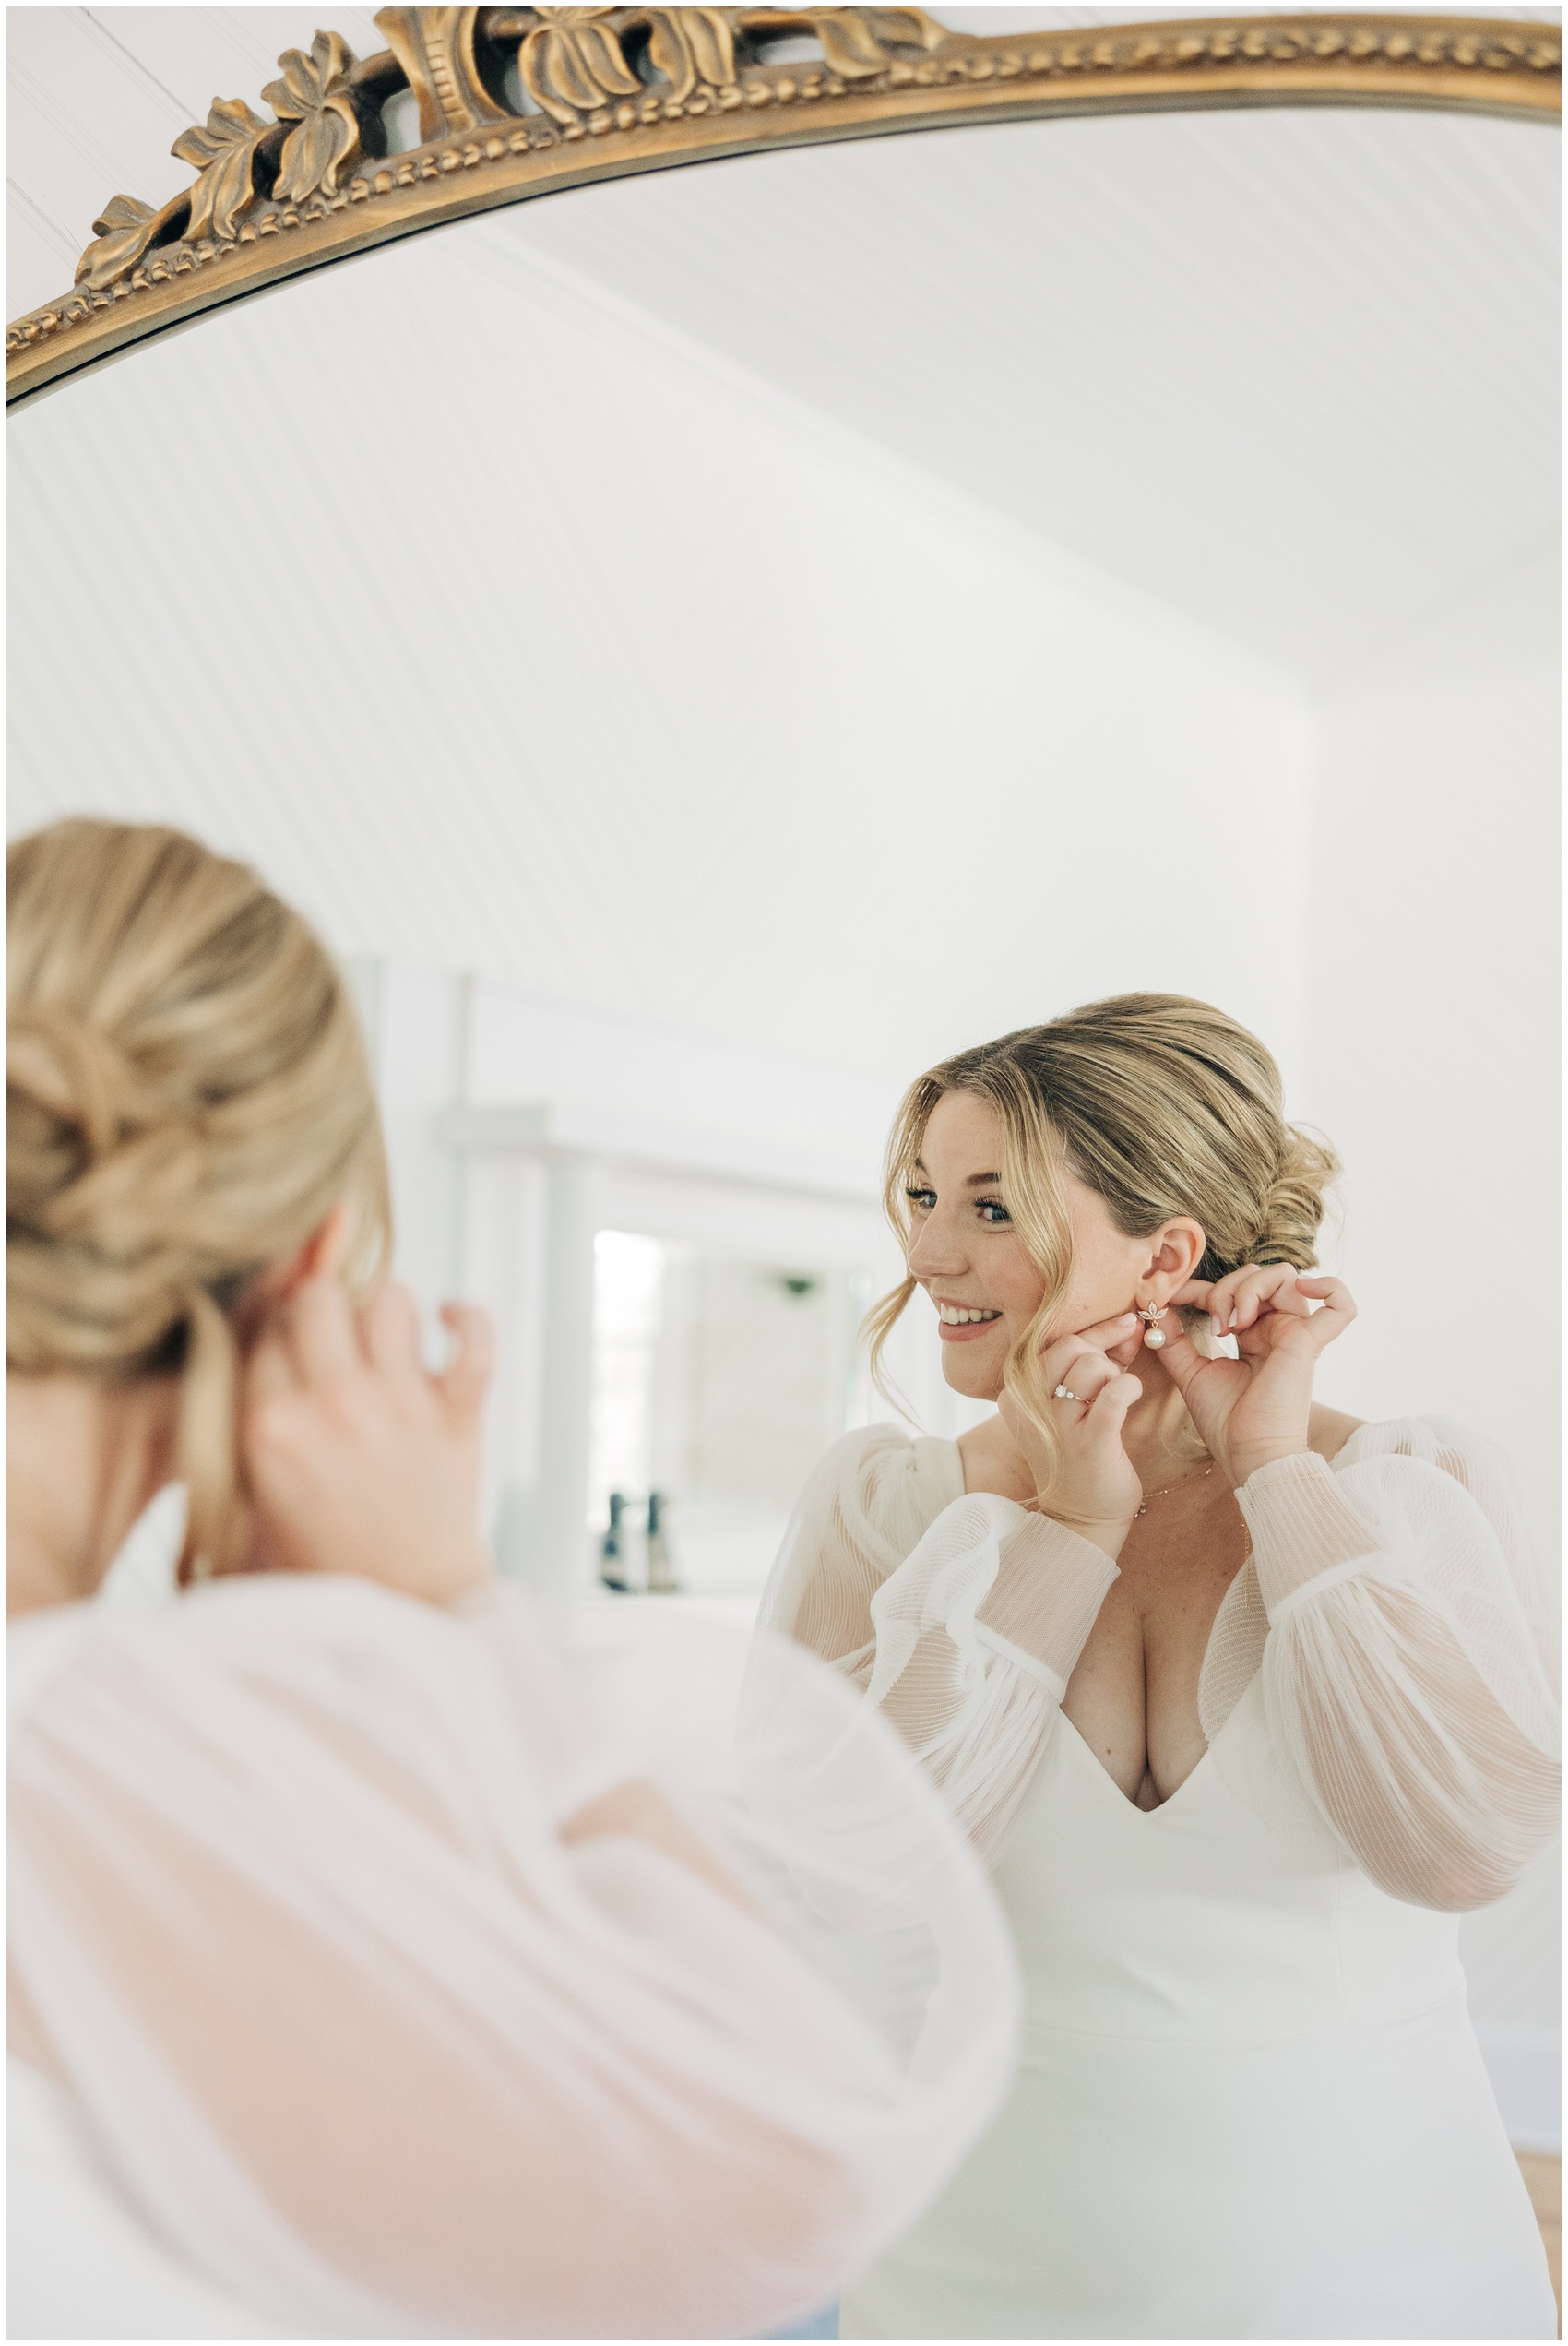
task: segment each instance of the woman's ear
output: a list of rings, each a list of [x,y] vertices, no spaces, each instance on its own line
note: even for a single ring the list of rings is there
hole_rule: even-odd
[[[337,1276],[345,1263],[352,1235],[352,1216],[347,1204],[339,1204],[293,1254],[274,1258],[251,1282],[236,1312],[233,1328],[243,1350],[255,1339],[268,1313],[288,1301],[306,1280]]]
[[[1151,1248],[1146,1279],[1160,1292],[1160,1300],[1179,1291],[1195,1277],[1206,1251],[1206,1236],[1200,1224],[1188,1218],[1176,1218],[1157,1232]]]
[[[309,1279],[339,1276],[346,1260],[352,1234],[351,1212],[346,1202],[337,1205],[300,1251],[291,1288]]]
[[[306,1280],[337,1276],[346,1259],[351,1234],[351,1219],[347,1204],[337,1205],[294,1255],[276,1258],[262,1274],[256,1287],[272,1305],[288,1300]]]

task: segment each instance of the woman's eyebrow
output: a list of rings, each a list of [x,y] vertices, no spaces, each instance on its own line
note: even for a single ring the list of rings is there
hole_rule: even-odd
[[[985,1172],[968,1177],[965,1186],[972,1189],[991,1185],[1000,1185],[1000,1174],[995,1172]],[[911,1169],[912,1173],[929,1176],[922,1161],[917,1158],[914,1161]]]

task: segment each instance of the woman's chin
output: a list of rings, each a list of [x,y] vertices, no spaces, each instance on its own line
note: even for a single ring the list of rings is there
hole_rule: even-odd
[[[971,1348],[944,1345],[942,1364],[944,1380],[952,1389],[969,1399],[995,1401],[1003,1391],[1003,1380],[1000,1364],[973,1358]]]

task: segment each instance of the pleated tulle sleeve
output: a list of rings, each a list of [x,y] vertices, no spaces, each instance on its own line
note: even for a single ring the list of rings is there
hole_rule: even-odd
[[[980,1870],[894,1734],[866,1739],[859,1706],[831,1674],[785,1648],[766,1651],[771,1731],[749,1749],[759,1817],[741,1803],[719,1741],[661,1775],[608,1727],[524,1602],[501,1588],[445,1614],[356,1581],[269,1577],[202,1588],[143,1619],[93,1621],[30,1685],[12,1742],[10,1948],[28,2054],[69,2093],[95,2150],[152,2231],[195,2270],[299,2335],[743,2337],[821,2302],[912,2220],[994,2109],[1009,2071],[1017,1997],[1006,1937]],[[891,1995],[874,1946],[876,1875],[902,1866],[899,1947],[917,1923],[949,1984],[935,2039],[921,2049],[918,1981]],[[659,1658],[622,1672],[626,1708],[691,1745],[702,1705],[658,1687]],[[831,1913],[835,1880],[861,1883],[867,1910],[850,1929]]]
[[[827,1659],[893,1721],[944,1792],[952,1811],[978,1849],[994,1851],[1052,1733],[1067,1682],[1117,1569],[1099,1549],[1067,1529],[994,1494],[965,1492],[956,1445],[927,1439],[911,1441],[889,1425],[850,1434],[829,1452],[806,1485],[764,1598],[761,1622]]]
[[[1555,1620],[1550,1583],[1526,1530],[1514,1475],[1499,1451],[1467,1430],[1434,1418],[1360,1427],[1331,1466],[1314,1455],[1282,1459],[1256,1472],[1237,1495],[1253,1537],[1254,1568],[1270,1625],[1262,1658],[1264,1702],[1273,1731],[1320,1811],[1372,1879],[1396,1897],[1426,1907],[1462,1911],[1503,1895],[1556,1824],[1560,1781]]]

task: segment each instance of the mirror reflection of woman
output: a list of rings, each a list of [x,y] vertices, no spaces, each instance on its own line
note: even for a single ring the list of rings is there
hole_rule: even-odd
[[[903,1730],[992,1864],[1026,1971],[1026,2046],[1010,2102],[938,2205],[848,2296],[843,2334],[894,2337],[1553,2337],[1558,2322],[1540,2239],[1469,2025],[1456,1946],[1458,1915],[1503,1896],[1553,1829],[1559,1785],[1550,1603],[1507,1462],[1490,1443],[1441,1418],[1363,1424],[1313,1399],[1315,1364],[1355,1317],[1344,1282],[1311,1271],[1333,1156],[1284,1119],[1278,1070],[1259,1042],[1219,1011],[1177,996],[1124,995],[958,1055],[914,1083],[894,1130],[888,1193],[909,1274],[873,1319],[878,1346],[918,1289],[936,1305],[947,1382],[998,1410],[956,1444],[872,1426],[837,1445],[804,1492],[762,1616],[833,1661]]]
[[[249,872],[163,828],[75,822],[16,843],[9,853],[9,2330],[27,2337],[742,2335],[810,2309],[927,2200],[1000,2098],[1014,2023],[1011,1953],[979,1871],[890,1734],[861,1749],[834,1810],[832,1848],[858,1858],[844,1818],[877,1801],[969,1974],[970,1995],[921,2079],[793,1947],[738,1820],[664,1785],[600,1720],[521,1600],[499,1583],[477,1524],[488,1335],[481,1314],[452,1308],[453,1361],[428,1373],[409,1292],[374,1276],[388,1219],[382,1141],[364,1053],[342,979],[303,923]],[[842,1687],[785,1649],[775,1657],[790,1718],[856,1715]],[[801,1771],[782,1735],[770,1757],[793,1793]],[[874,1852],[852,1875],[876,1894]]]

